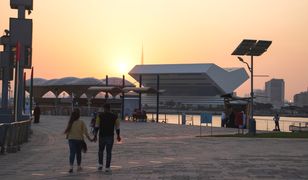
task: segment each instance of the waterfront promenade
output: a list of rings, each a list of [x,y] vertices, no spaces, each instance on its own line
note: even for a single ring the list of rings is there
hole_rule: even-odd
[[[97,144],[88,142],[88,152],[83,155],[83,172],[76,172],[76,167],[74,174],[68,174],[68,145],[63,132],[69,116],[42,116],[41,123],[32,125],[33,134],[29,142],[23,145],[19,153],[0,155],[0,180],[19,179],[61,179],[65,180],[102,179],[172,179],[232,179],[236,180],[241,179],[308,179],[308,139],[267,139],[245,138],[229,138],[207,137],[198,138],[200,128],[196,126],[186,126],[158,123],[141,123],[125,122],[121,124],[121,135],[123,139],[122,144],[114,144],[112,166],[112,175],[96,171],[97,161]],[[237,129],[213,128],[213,134],[237,133]],[[203,134],[210,134],[210,127],[202,127]],[[82,117],[88,125],[90,117]]]

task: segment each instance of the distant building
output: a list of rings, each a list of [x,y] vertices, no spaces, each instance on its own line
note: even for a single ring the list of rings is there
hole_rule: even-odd
[[[159,97],[159,103],[166,104],[172,102],[172,104],[182,105],[196,107],[200,106],[207,107],[216,107],[223,106],[224,102],[221,95],[233,93],[235,89],[248,79],[248,75],[244,68],[222,68],[212,63],[207,63],[205,64],[166,64],[144,65],[136,65],[129,73],[133,78],[144,86],[149,87],[163,91]],[[157,99],[156,94],[142,94],[142,102],[143,106],[156,107]]]
[[[267,98],[268,96],[269,103],[271,103],[272,104],[274,108],[279,109],[284,105],[285,93],[285,84],[283,79],[271,79],[271,80],[266,82],[265,85],[265,91]]]
[[[265,90],[261,89],[255,89],[254,91],[254,95],[256,98],[255,97],[255,102],[267,104],[265,103],[269,103],[268,97],[267,96]]]
[[[302,92],[298,94],[295,94],[294,97],[294,105],[300,107],[308,106],[308,89],[306,92]]]

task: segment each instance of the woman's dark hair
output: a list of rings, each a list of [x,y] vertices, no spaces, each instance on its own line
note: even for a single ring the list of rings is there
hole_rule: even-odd
[[[109,103],[105,103],[107,104],[104,104],[103,108],[108,111],[110,111],[111,108]]]
[[[71,114],[70,119],[68,123],[64,133],[66,134],[69,133],[69,132],[71,129],[73,122],[79,119],[80,117],[80,110],[77,108],[75,108]]]

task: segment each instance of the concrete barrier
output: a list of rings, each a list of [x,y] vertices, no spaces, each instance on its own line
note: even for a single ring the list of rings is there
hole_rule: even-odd
[[[9,123],[4,123],[0,124],[0,153],[3,154],[6,152],[9,153],[15,153],[21,149],[21,145],[26,142],[28,142],[31,130],[30,131],[31,125],[31,120],[28,120],[24,121]]]

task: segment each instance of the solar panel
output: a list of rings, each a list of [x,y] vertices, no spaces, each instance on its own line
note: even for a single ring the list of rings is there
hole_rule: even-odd
[[[258,41],[256,40],[252,40],[244,39],[239,45],[233,52],[232,55],[242,55],[255,56],[259,56],[263,54],[263,53],[267,51],[268,47],[271,45],[272,41],[268,41],[262,40]]]
[[[246,55],[250,50],[256,43],[257,42],[256,40],[252,40],[244,39],[233,52],[232,55]]]
[[[263,54],[263,53],[267,51],[268,47],[271,45],[272,41],[267,41],[261,40],[257,42],[256,45],[245,55],[254,56],[259,56]]]

